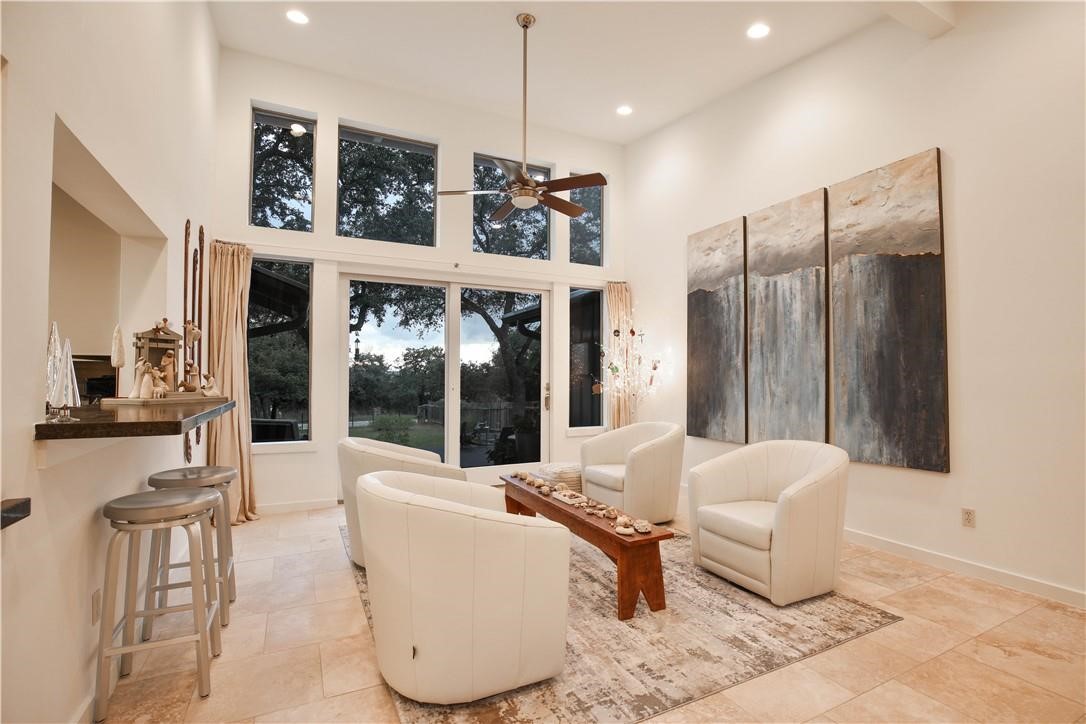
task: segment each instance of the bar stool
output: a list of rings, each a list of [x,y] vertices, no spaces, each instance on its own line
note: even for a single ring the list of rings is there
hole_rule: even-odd
[[[148,478],[148,485],[158,490],[213,488],[221,494],[221,502],[215,514],[216,524],[217,549],[213,559],[217,567],[217,579],[219,586],[220,618],[222,627],[229,626],[230,602],[237,599],[228,492],[230,484],[237,476],[237,469],[229,466],[193,466],[157,472]],[[148,581],[159,580],[157,585],[147,584],[145,606],[151,608],[154,592],[159,592],[158,608],[167,607],[169,590],[188,587],[189,581],[171,583],[169,579],[170,570],[187,567],[189,562],[170,563],[171,530],[166,529],[153,532],[148,568]],[[143,622],[142,639],[150,640],[153,629],[153,617],[146,617]]]
[[[105,720],[108,711],[110,659],[121,655],[120,676],[131,674],[133,652],[191,641],[195,643],[200,697],[210,695],[209,655],[218,656],[221,652],[221,637],[214,569],[210,552],[212,548],[210,517],[213,510],[221,504],[221,496],[215,489],[180,489],[171,491],[137,493],[112,500],[103,508],[103,514],[115,530],[108,543],[100,625],[94,721]],[[183,527],[188,539],[192,593],[192,603],[136,611],[141,538],[144,530],[155,532]],[[135,642],[136,619],[189,610],[193,611],[193,633],[155,641]],[[128,546],[122,646],[112,646],[117,631],[114,626],[121,548],[126,538]]]

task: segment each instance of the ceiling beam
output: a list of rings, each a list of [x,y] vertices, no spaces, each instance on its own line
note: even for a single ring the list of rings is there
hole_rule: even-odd
[[[931,39],[937,38],[955,27],[956,23],[956,15],[952,2],[947,2],[906,1],[908,2],[888,2],[881,6],[886,14],[903,25]]]

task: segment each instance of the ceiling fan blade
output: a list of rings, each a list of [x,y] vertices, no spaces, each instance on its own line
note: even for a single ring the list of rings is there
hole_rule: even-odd
[[[603,186],[607,184],[606,178],[601,173],[591,173],[544,181],[540,185],[545,188],[547,192],[553,192],[590,187]]]
[[[540,203],[559,212],[571,217],[578,217],[586,211],[584,207],[548,193],[542,193],[539,197]]]
[[[503,220],[516,208],[511,201],[507,201],[490,215],[489,220],[492,222],[500,222]]]
[[[505,191],[500,189],[493,190],[467,190],[445,191],[439,191],[438,196],[453,195],[475,195],[494,194],[505,193]]]
[[[496,157],[492,159],[498,167],[511,182],[516,182],[525,185],[531,185],[528,177],[521,171],[521,165],[515,162]]]

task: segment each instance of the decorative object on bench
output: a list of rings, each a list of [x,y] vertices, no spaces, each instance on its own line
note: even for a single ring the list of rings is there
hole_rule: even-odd
[[[578,492],[582,492],[582,482],[581,469],[579,463],[561,462],[542,464],[537,475],[556,484],[564,484],[569,489]]]
[[[834,590],[842,540],[849,459],[846,451],[828,444],[809,441],[776,440],[752,444],[691,468],[688,485],[694,561],[700,566],[782,606]]]
[[[556,521],[505,514],[503,491],[491,486],[391,469],[362,476],[355,485],[362,540],[365,546],[368,595],[378,665],[383,678],[398,693],[416,701],[438,704],[469,702],[554,677],[565,668],[569,573],[570,532]],[[543,500],[533,489],[531,496]]]
[[[673,519],[677,506],[685,435],[681,425],[664,422],[645,422],[633,424],[601,434],[586,441],[581,448],[583,491],[589,497],[620,509],[632,516],[658,523]]]

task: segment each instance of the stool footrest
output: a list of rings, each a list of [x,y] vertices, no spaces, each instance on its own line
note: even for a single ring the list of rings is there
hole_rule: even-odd
[[[134,652],[194,642],[200,639],[200,633],[190,633],[164,639],[137,643],[125,646],[112,647],[105,649],[105,656],[112,657]]]

